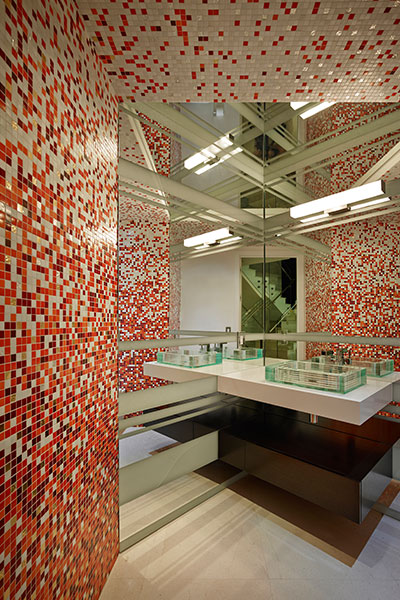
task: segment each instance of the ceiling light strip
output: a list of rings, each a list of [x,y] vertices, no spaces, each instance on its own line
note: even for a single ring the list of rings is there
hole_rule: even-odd
[[[327,222],[308,227],[304,226],[297,228],[296,226],[296,233],[302,234],[307,234],[316,231],[330,228],[334,226],[339,226],[367,219],[376,218],[392,213],[396,213],[400,211],[400,207],[393,205],[393,207],[383,208],[381,210],[374,212],[368,212],[368,209],[362,210],[359,214],[355,212],[347,213],[348,216],[339,220]]]
[[[353,188],[299,205],[290,207],[290,216],[295,219],[298,219],[319,213],[329,214],[330,211],[334,211],[363,200],[372,199],[385,194],[384,181],[377,181]]]
[[[188,238],[184,239],[184,246],[189,248],[204,244],[208,245],[217,243],[221,240],[233,237],[233,235],[229,229],[230,228],[223,228],[216,230],[212,231]]]
[[[369,124],[369,122],[383,116],[388,112],[387,106],[385,107],[342,126],[334,130],[323,134],[317,138],[308,141],[296,148],[297,152],[301,151],[303,152],[316,145],[331,139],[337,138],[339,133],[344,133],[363,126]],[[275,157],[268,162],[271,164],[292,154],[293,150],[291,150],[278,155],[280,156]],[[392,110],[400,108],[400,103],[394,103],[390,105]],[[341,150],[336,153],[341,153]]]
[[[361,203],[350,207],[350,210],[355,210],[380,204],[388,202],[391,200],[389,197],[384,197],[386,198],[377,199],[366,202]]]

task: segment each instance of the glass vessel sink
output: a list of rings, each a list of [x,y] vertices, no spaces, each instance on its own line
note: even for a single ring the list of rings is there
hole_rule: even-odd
[[[351,357],[351,361],[350,366],[361,368],[366,368],[367,376],[378,377],[382,377],[394,371],[394,361],[390,359],[383,359],[363,357]],[[333,359],[329,359],[329,357],[323,356],[324,357],[318,356],[311,359],[314,362],[319,362],[327,364],[336,364]]]
[[[223,359],[242,360],[240,361],[250,360],[258,358],[262,358],[263,354],[262,349],[252,348],[224,348],[223,355]]]
[[[394,370],[394,360],[388,359],[378,359],[358,357],[353,357],[351,360],[351,365],[366,368],[367,374],[369,376],[377,377],[381,377],[393,372]]]
[[[314,361],[289,361],[271,365],[265,368],[265,380],[271,381],[308,388],[334,392],[339,393],[347,393],[357,388],[366,383],[366,369],[347,365],[340,365],[329,363],[322,363]]]
[[[159,363],[192,368],[196,368],[211,365],[222,363],[222,353],[213,351],[199,352],[194,352],[187,350],[169,350],[167,351],[162,351],[157,353],[157,362]]]

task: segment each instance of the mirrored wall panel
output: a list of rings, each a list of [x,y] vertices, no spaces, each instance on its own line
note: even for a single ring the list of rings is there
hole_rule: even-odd
[[[127,102],[120,106],[120,156],[119,179],[120,203],[119,253],[120,269],[120,336],[122,340],[165,339],[175,336],[197,336],[228,331],[245,333],[245,347],[262,348],[265,356],[299,361],[337,348],[331,345],[291,340],[286,337],[300,332],[391,338],[399,336],[400,213],[399,166],[399,104],[361,103],[185,103],[179,104]],[[156,359],[156,349],[146,349],[122,356],[120,367],[120,387],[125,391],[157,386],[164,382],[145,376],[142,364]],[[378,354],[400,366],[398,349],[381,346]],[[352,347],[353,354],[376,355],[376,347]],[[236,342],[228,342],[227,348],[236,348]]]

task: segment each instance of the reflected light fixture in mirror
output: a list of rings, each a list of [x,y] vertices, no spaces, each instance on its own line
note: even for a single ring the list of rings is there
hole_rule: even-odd
[[[299,219],[303,222],[307,222],[349,209],[349,204],[353,204],[352,210],[363,207],[368,206],[371,202],[365,202],[361,205],[356,203],[363,201],[370,200],[375,203],[387,201],[391,199],[386,196],[384,181],[376,181],[321,198],[299,205],[290,208],[290,215],[292,218]]]
[[[198,166],[204,165],[194,172],[199,175],[207,171],[222,162],[230,158],[236,154],[244,150],[239,146],[228,152],[226,149],[233,145],[233,137],[229,134],[223,136],[213,144],[212,144],[189,157],[184,162],[185,169],[190,170]],[[218,159],[217,155],[224,150],[224,155]]]
[[[205,245],[206,246],[212,245],[218,243],[225,243],[234,239],[241,239],[241,236],[236,236],[233,238],[233,233],[227,228],[223,228],[208,232],[195,236],[185,239],[183,243],[185,247],[193,247]]]
[[[316,105],[307,110],[303,112],[299,115],[302,119],[306,119],[322,111],[336,103],[334,102],[323,102]],[[310,103],[308,102],[291,102],[290,105],[295,111]]]

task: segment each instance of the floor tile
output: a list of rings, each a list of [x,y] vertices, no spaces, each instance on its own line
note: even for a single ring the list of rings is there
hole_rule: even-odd
[[[100,597],[100,600],[137,600],[142,597],[141,591],[142,593],[143,581],[138,580],[122,578],[110,576],[104,588]]]
[[[273,600],[397,600],[400,596],[400,590],[399,583],[394,581],[379,581],[375,583],[360,580],[356,581],[330,580],[324,580],[291,579],[287,580],[277,580],[271,581],[271,591]]]
[[[225,490],[140,542],[120,555],[100,600],[121,600],[133,598],[137,600],[361,600],[397,600],[400,596],[400,523],[388,517],[383,517],[355,564],[349,567],[278,524],[268,512],[230,490]]]
[[[120,527],[121,539],[125,539],[156,520],[174,510],[183,504],[190,501],[199,495],[216,486],[216,484],[208,479],[193,473],[184,476],[150,492],[123,505],[120,509]]]

